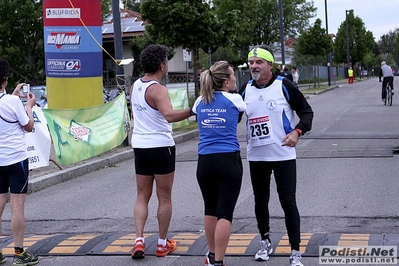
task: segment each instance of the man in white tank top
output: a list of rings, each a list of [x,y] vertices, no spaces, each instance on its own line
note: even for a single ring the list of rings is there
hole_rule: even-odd
[[[131,255],[133,259],[145,258],[145,250],[144,228],[148,213],[148,203],[152,194],[154,179],[156,186],[156,193],[158,197],[158,208],[157,213],[159,228],[159,236],[155,254],[159,257],[165,256],[176,249],[176,242],[171,239],[167,239],[167,235],[172,213],[171,194],[175,168],[175,144],[172,135],[172,123],[186,119],[193,113],[190,108],[182,110],[173,110],[167,88],[161,84],[161,80],[166,77],[168,70],[168,47],[161,45],[149,45],[140,53],[140,63],[145,75],[134,83],[130,91],[131,99],[132,116],[134,120],[134,127],[131,141],[135,156],[135,165],[137,189],[137,197],[134,208],[134,215],[136,231],[135,245]]]
[[[298,89],[293,82],[272,72],[274,57],[269,47],[265,45],[259,45],[250,51],[248,58],[251,74],[253,79],[241,88],[240,92],[247,106],[245,113],[247,117],[247,158],[249,162],[251,179],[255,201],[255,213],[259,231],[261,236],[260,249],[255,256],[255,260],[262,261],[268,260],[273,249],[269,234],[270,229],[268,203],[269,205],[271,173],[274,175],[280,202],[284,210],[287,231],[291,247],[290,266],[303,266],[300,248],[300,218],[296,202],[296,154],[295,147],[300,136],[311,129],[313,112],[303,95]],[[295,124],[295,114],[300,118],[299,123]]]

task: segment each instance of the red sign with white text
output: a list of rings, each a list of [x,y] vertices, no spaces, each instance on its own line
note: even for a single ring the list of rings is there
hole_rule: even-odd
[[[43,10],[44,26],[83,26],[83,24],[86,26],[102,26],[101,4],[101,0],[43,0]]]

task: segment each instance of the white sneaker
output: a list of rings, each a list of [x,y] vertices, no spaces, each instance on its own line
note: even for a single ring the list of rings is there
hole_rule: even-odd
[[[255,255],[254,259],[257,261],[265,261],[269,260],[269,255],[273,253],[273,249],[272,245],[270,241],[266,239],[267,240],[264,240],[260,241],[260,249]]]
[[[290,266],[303,266],[301,254],[301,252],[296,250],[292,250],[292,252],[290,258]]]

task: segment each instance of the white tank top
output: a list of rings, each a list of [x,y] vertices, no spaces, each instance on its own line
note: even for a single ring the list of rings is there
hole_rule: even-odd
[[[247,157],[248,161],[281,161],[295,159],[296,155],[295,147],[281,146],[283,137],[292,131],[295,125],[295,115],[289,104],[283,94],[282,80],[278,77],[271,85],[265,88],[261,89],[251,86],[251,82],[248,83],[245,92],[245,101],[247,105],[246,111],[247,119]]]
[[[140,79],[133,84],[133,87],[131,97],[131,105],[133,113],[134,125],[131,143],[133,148],[146,148],[167,147],[174,146],[175,144],[172,134],[172,124],[168,122],[160,112],[149,105],[145,98],[146,93],[148,88],[153,85],[159,83],[153,80],[149,81],[144,81]]]

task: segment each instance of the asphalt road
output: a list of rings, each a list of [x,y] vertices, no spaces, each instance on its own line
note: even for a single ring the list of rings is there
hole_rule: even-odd
[[[393,102],[393,106],[384,106],[380,98],[381,84],[375,78],[350,85],[346,84],[322,94],[310,96],[308,100],[315,113],[312,131],[301,138],[297,148],[298,160],[298,175],[297,198],[301,218],[301,231],[312,236],[327,235],[323,242],[343,234],[351,235],[354,242],[359,234],[363,237],[369,235],[368,242],[379,238],[394,245],[398,245],[398,189],[399,157],[392,152],[399,144],[399,100]],[[51,239],[40,247],[33,243],[31,247],[41,252],[41,265],[174,265],[202,265],[205,241],[199,240],[188,246],[189,252],[182,250],[177,255],[160,258],[153,257],[150,250],[146,259],[132,262],[129,255],[130,244],[126,245],[124,251],[104,253],[89,248],[87,253],[59,252],[50,253],[43,248],[51,245],[51,241],[56,241],[53,236],[67,237],[94,235],[103,239],[115,236],[131,236],[135,231],[133,221],[133,206],[136,194],[133,159],[129,159],[49,187],[45,189],[28,195],[26,206],[27,236],[41,236]],[[198,137],[177,145],[176,173],[173,191],[173,214],[169,235],[190,234],[203,234],[203,203],[195,176]],[[240,122],[238,136],[241,144],[244,170],[244,178],[234,217],[232,233],[236,235],[253,236],[251,245],[257,242],[257,229],[253,209],[254,205],[245,148],[245,123]],[[273,182],[270,205],[272,239],[285,234],[284,218]],[[252,254],[256,247],[250,249],[231,253],[226,259],[227,266],[266,264],[253,261]],[[149,206],[150,211],[145,230],[152,237],[156,236],[157,229],[155,192]],[[288,265],[288,255],[282,251],[269,259],[268,265]],[[10,236],[10,213],[7,207],[3,216],[3,236]],[[303,257],[305,265],[318,265],[319,258],[307,250],[308,255]],[[12,246],[5,237],[0,243],[8,247]],[[54,246],[61,247],[63,241],[58,241]],[[394,83],[398,89],[399,81]],[[10,260],[5,265],[11,265]]]

